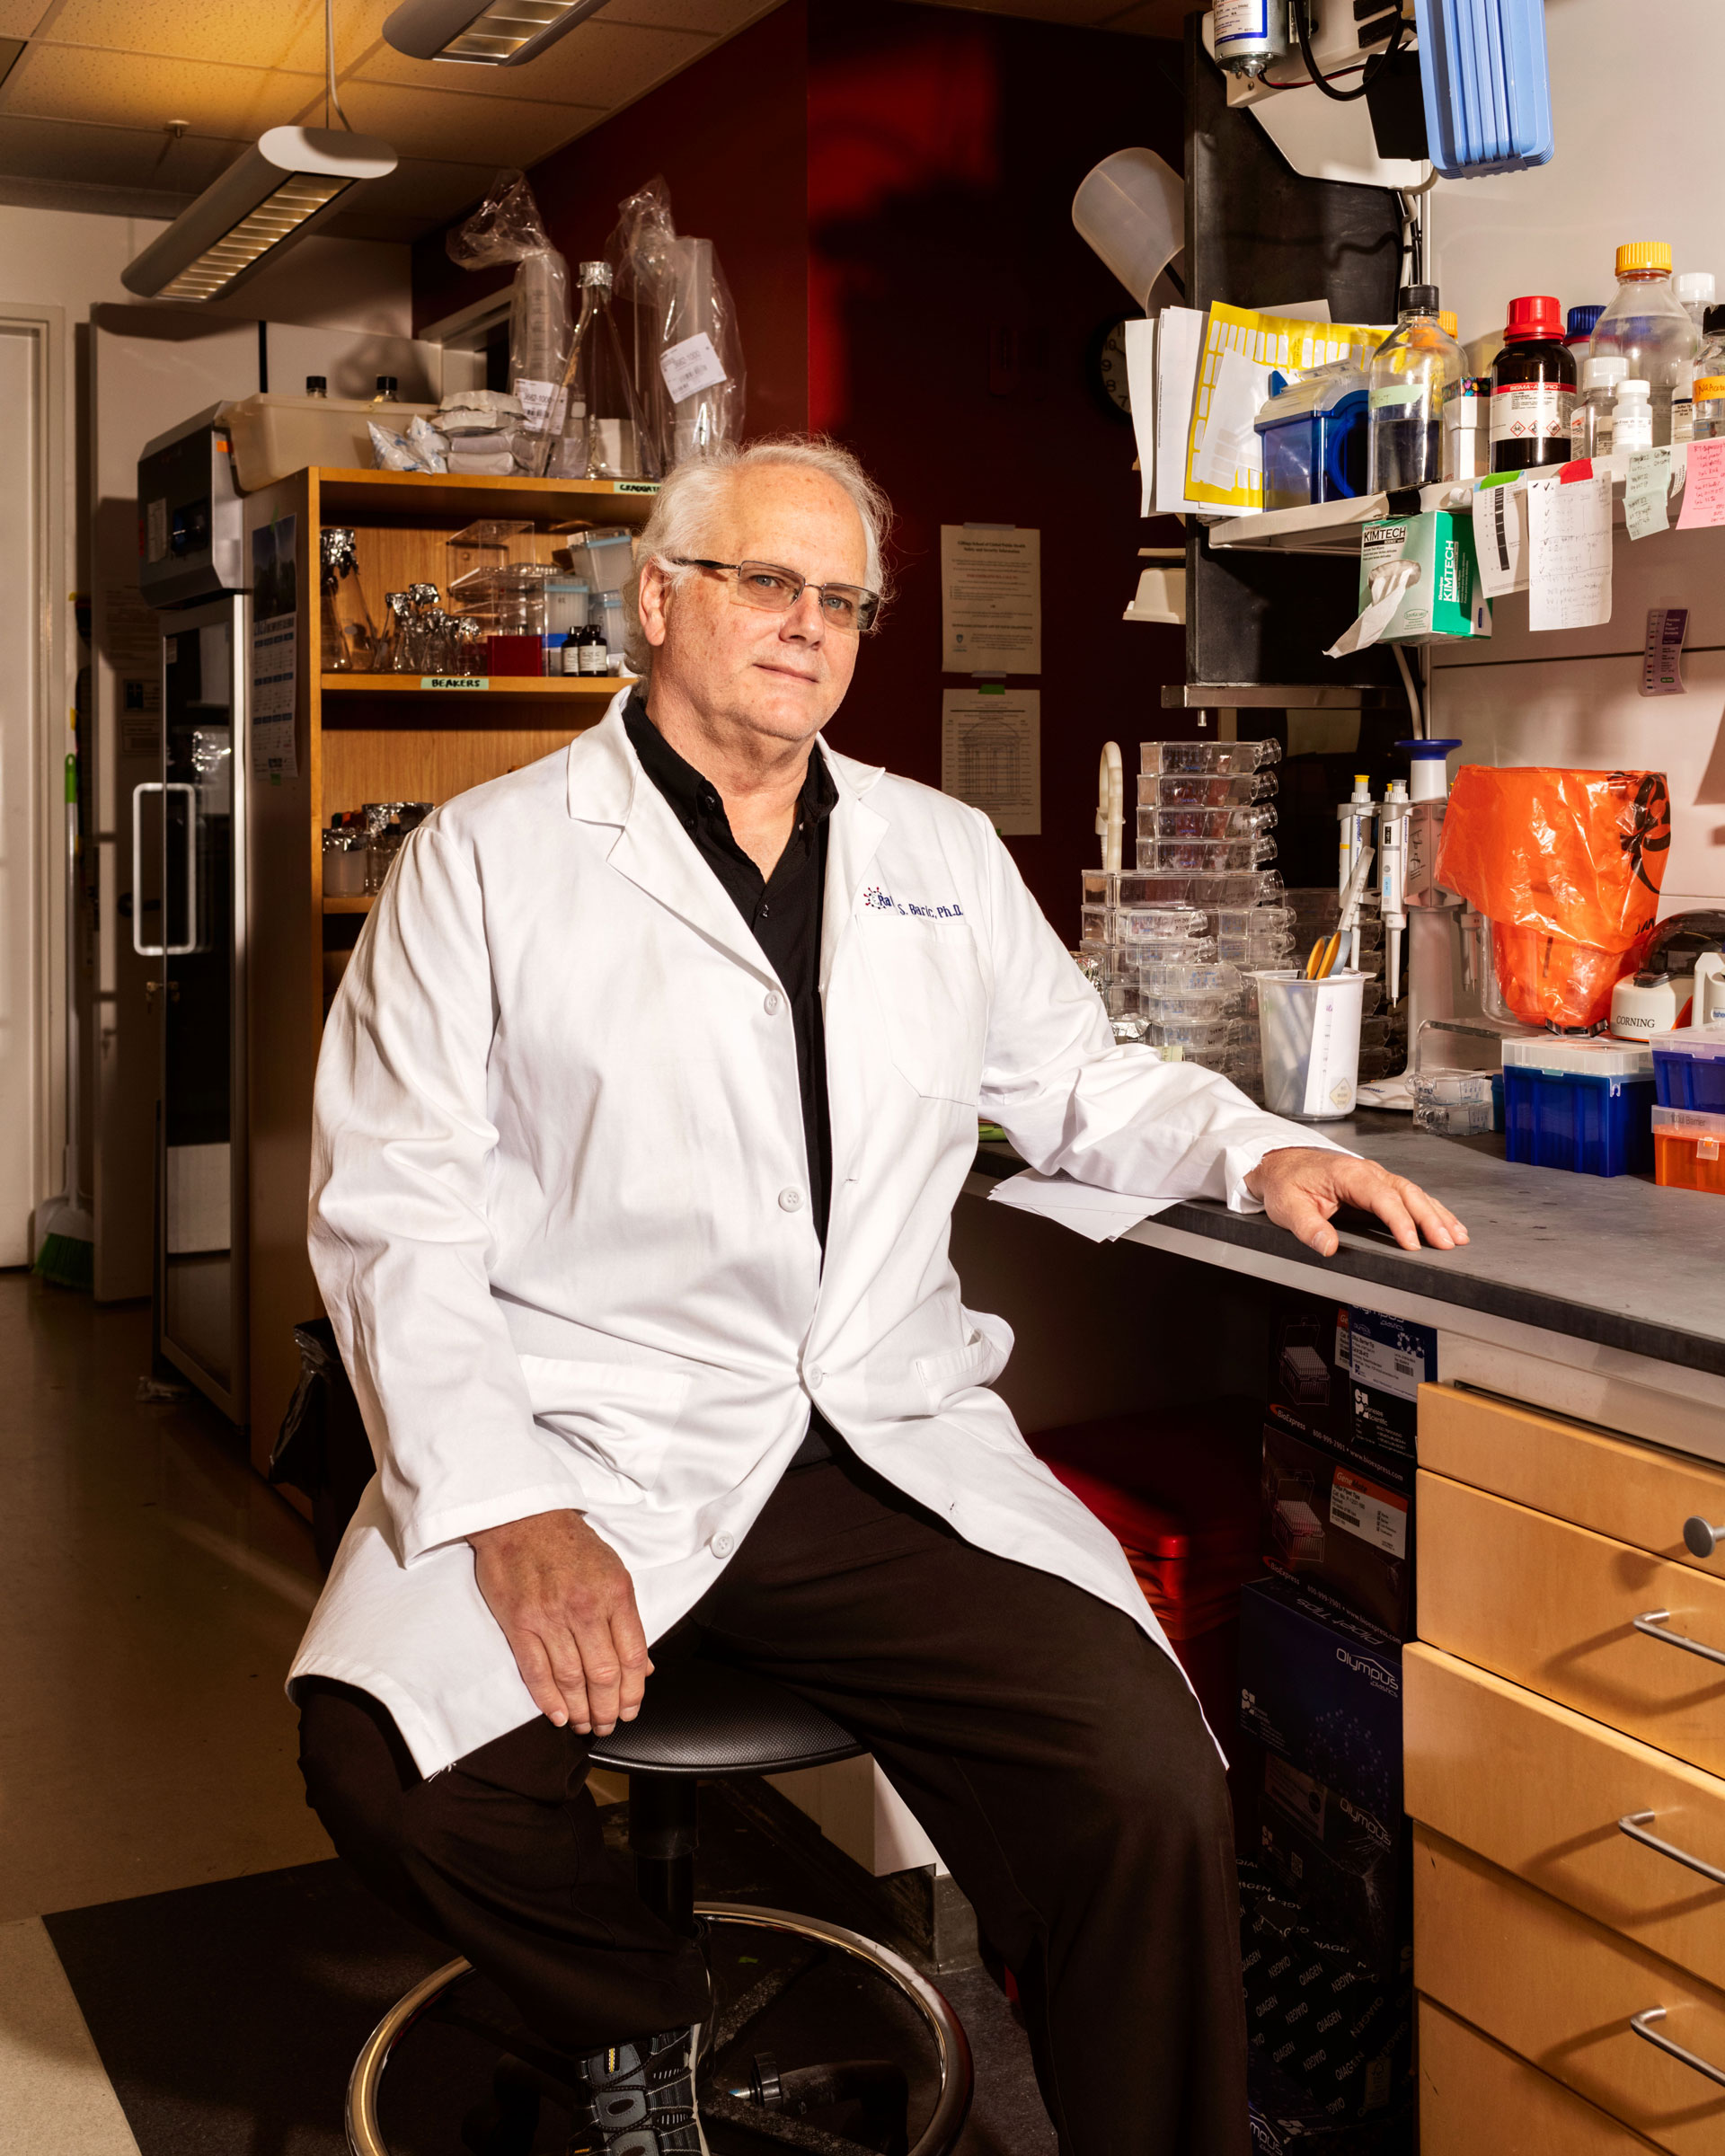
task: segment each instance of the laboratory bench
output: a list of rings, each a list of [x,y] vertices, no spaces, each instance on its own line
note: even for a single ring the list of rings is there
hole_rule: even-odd
[[[1008,1146],[983,1145],[954,1216],[953,1247],[969,1302],[1002,1313],[1020,1335],[1001,1386],[1028,1429],[1201,1399],[1265,1369],[1274,1297],[1290,1288],[1435,1328],[1438,1368],[1419,1393],[1413,1523],[1415,1618],[1402,1652],[1403,1798],[1412,1847],[1413,1962],[1423,2156],[1475,2156],[1484,2119],[1492,2146],[1535,2152],[1665,2151],[1685,2156],[1725,2148],[1725,1211],[1709,1196],[1508,1163],[1499,1137],[1436,1138],[1388,1114],[1364,1112],[1325,1135],[1426,1187],[1467,1224],[1471,1242],[1454,1251],[1402,1251],[1374,1221],[1344,1215],[1337,1255],[1320,1260],[1265,1219],[1207,1202],[1178,1204],[1103,1245],[988,1197],[1019,1163]]]

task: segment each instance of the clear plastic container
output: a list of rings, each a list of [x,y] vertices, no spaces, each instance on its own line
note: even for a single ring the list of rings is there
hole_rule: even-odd
[[[1242,968],[1277,968],[1287,964],[1294,955],[1296,945],[1292,933],[1278,932],[1263,937],[1220,936],[1215,940],[1217,958]]]
[[[1614,455],[1625,455],[1654,446],[1656,427],[1651,402],[1651,387],[1645,380],[1627,376],[1616,385],[1613,407],[1613,439]]]
[[[1209,928],[1219,936],[1249,936],[1292,930],[1296,917],[1293,906],[1225,906],[1209,909],[1206,916]]]
[[[1237,775],[1140,773],[1138,779],[1138,802],[1140,806],[1233,808],[1245,807],[1274,797],[1278,782],[1274,771],[1267,770]]]
[[[1186,904],[1190,897],[1191,876],[1171,871],[1142,870],[1136,869],[1118,871],[1118,903],[1123,906],[1163,906]]]
[[[1653,446],[1689,438],[1691,393],[1702,334],[1676,296],[1671,274],[1671,250],[1667,243],[1640,242],[1620,246],[1616,252],[1617,293],[1595,327],[1589,349],[1589,357],[1617,356],[1625,359],[1628,377],[1650,383]]]
[[[1725,1115],[1656,1105],[1650,1112],[1655,1180],[1659,1186],[1725,1195]]]
[[[1693,270],[1677,273],[1673,279],[1675,295],[1699,331],[1703,329],[1705,314],[1714,303],[1716,296],[1715,279],[1712,272]]]
[[[1598,358],[1585,358],[1580,364],[1579,390],[1570,421],[1570,455],[1576,459],[1609,456],[1613,454],[1614,403],[1616,387],[1625,377],[1628,364],[1618,355],[1604,355]]]
[[[1152,1021],[1146,1027],[1146,1037],[1151,1045],[1160,1047],[1179,1047],[1188,1051],[1226,1050],[1236,1039],[1236,1021],[1228,1019],[1184,1016]]]
[[[1282,751],[1278,742],[1272,738],[1258,741],[1225,742],[1213,740],[1193,741],[1145,742],[1140,744],[1140,771],[1148,773],[1206,773],[1234,776],[1252,773],[1280,760]]]
[[[1443,413],[1446,400],[1457,394],[1469,372],[1464,352],[1438,320],[1438,287],[1427,285],[1403,287],[1397,298],[1397,327],[1374,353],[1369,371],[1368,492],[1433,484],[1454,475],[1446,469]]]
[[[1081,942],[1086,946],[1111,944],[1115,940],[1115,907],[1106,903],[1085,903],[1081,907]]]
[[[1161,838],[1155,835],[1154,821],[1146,831],[1146,817],[1153,819],[1157,812],[1140,810],[1136,862],[1140,870],[1215,872],[1252,870],[1276,859],[1276,842],[1266,835],[1234,839],[1208,840]]]
[[[1201,911],[1184,905],[1154,906],[1123,906],[1117,911],[1114,938],[1123,944],[1156,941],[1196,941],[1206,934],[1206,916]]]
[[[527,521],[489,519],[474,522],[452,535],[446,542],[447,568],[444,584],[458,611],[482,603],[478,594],[484,572],[500,570],[510,565],[532,561],[535,526]]]
[[[1156,961],[1143,964],[1139,969],[1139,984],[1146,994],[1154,995],[1194,995],[1229,1001],[1240,995],[1244,985],[1237,970],[1230,965]]]
[[[1270,375],[1272,394],[1260,409],[1253,426],[1261,440],[1264,510],[1271,511],[1357,497],[1367,491],[1367,395],[1366,377],[1350,358],[1315,368],[1290,381],[1276,371]]]
[[[1428,1067],[1411,1074],[1414,1126],[1439,1135],[1456,1136],[1480,1134],[1502,1127],[1502,1074],[1442,1067]]]
[[[1193,875],[1186,879],[1188,901],[1207,910],[1226,906],[1253,906],[1280,903],[1286,893],[1281,875],[1272,869]]]
[[[1136,962],[1141,972],[1146,967],[1163,963],[1199,966],[1214,964],[1219,956],[1216,939],[1202,935],[1190,938],[1151,938],[1115,946],[1128,964]]]
[[[1262,805],[1247,808],[1161,808],[1154,811],[1156,836],[1161,839],[1186,838],[1214,839],[1252,836],[1275,827],[1278,811],[1271,806]]]
[[[1725,1115],[1725,1027],[1685,1027],[1650,1039],[1658,1101],[1664,1106],[1701,1109]]]

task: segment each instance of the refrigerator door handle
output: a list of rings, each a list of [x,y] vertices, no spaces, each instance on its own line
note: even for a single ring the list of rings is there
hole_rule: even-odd
[[[143,782],[134,786],[132,799],[132,861],[134,892],[131,929],[134,954],[146,958],[187,954],[197,949],[197,845],[195,824],[197,809],[195,784],[184,782]],[[176,944],[146,943],[140,939],[142,907],[137,897],[143,850],[143,795],[153,794],[166,795],[178,792],[187,796],[188,819],[186,836],[186,906],[190,941]],[[164,844],[165,855],[166,825],[164,819]]]

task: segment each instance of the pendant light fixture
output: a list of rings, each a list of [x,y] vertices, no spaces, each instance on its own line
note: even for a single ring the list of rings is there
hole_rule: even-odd
[[[201,301],[225,296],[332,216],[338,203],[356,186],[391,172],[398,161],[388,143],[354,133],[341,109],[334,81],[333,0],[325,0],[326,80],[324,125],[321,129],[288,125],[270,129],[121,271],[125,288],[141,296]],[[342,124],[339,130],[329,126],[332,107]]]
[[[547,48],[605,4],[605,0],[405,0],[385,20],[382,32],[386,42],[401,53],[415,58],[504,66],[520,66],[538,57]]]

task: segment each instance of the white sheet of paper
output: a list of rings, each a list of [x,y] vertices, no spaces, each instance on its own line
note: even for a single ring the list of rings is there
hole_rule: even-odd
[[[1262,470],[1262,446],[1253,423],[1268,392],[1269,369],[1233,349],[1222,353],[1201,444],[1193,461],[1193,477],[1202,484],[1228,489],[1236,483],[1237,475]]]
[[[1388,626],[1408,590],[1421,574],[1419,562],[1400,559],[1372,573],[1369,585],[1374,596],[1360,614],[1325,653],[1327,657],[1339,658],[1375,644]]]
[[[1002,835],[1036,835],[1040,834],[1040,691],[983,689],[975,691],[947,689],[942,694],[942,791],[986,812]]]
[[[1527,588],[1527,508],[1526,489],[1511,484],[1474,490],[1472,508],[1474,549],[1483,591],[1491,599]]]
[[[699,332],[668,348],[660,355],[659,368],[673,402],[681,402],[727,379],[727,372],[707,332]]]
[[[1189,499],[1185,491],[1187,450],[1208,315],[1208,311],[1165,306],[1157,319],[1155,424],[1156,454],[1154,508],[1157,513],[1193,513],[1207,506]]]
[[[965,525],[941,526],[943,673],[1034,675],[1041,671],[1041,616],[1039,530],[1023,527]]]
[[[990,1199],[1051,1220],[1097,1242],[1115,1240],[1145,1219],[1152,1217],[1181,1201],[1119,1194],[1077,1182],[1063,1173],[1050,1178],[1030,1170],[995,1184],[989,1194]]]
[[[1124,324],[1128,386],[1140,469],[1141,517],[1152,515],[1156,475],[1156,358],[1157,322],[1155,318],[1128,320]]]
[[[1555,479],[1531,482],[1527,489],[1529,525],[1529,628],[1533,631],[1570,630],[1609,623],[1612,608],[1612,481],[1604,471],[1588,479],[1566,484]]]

